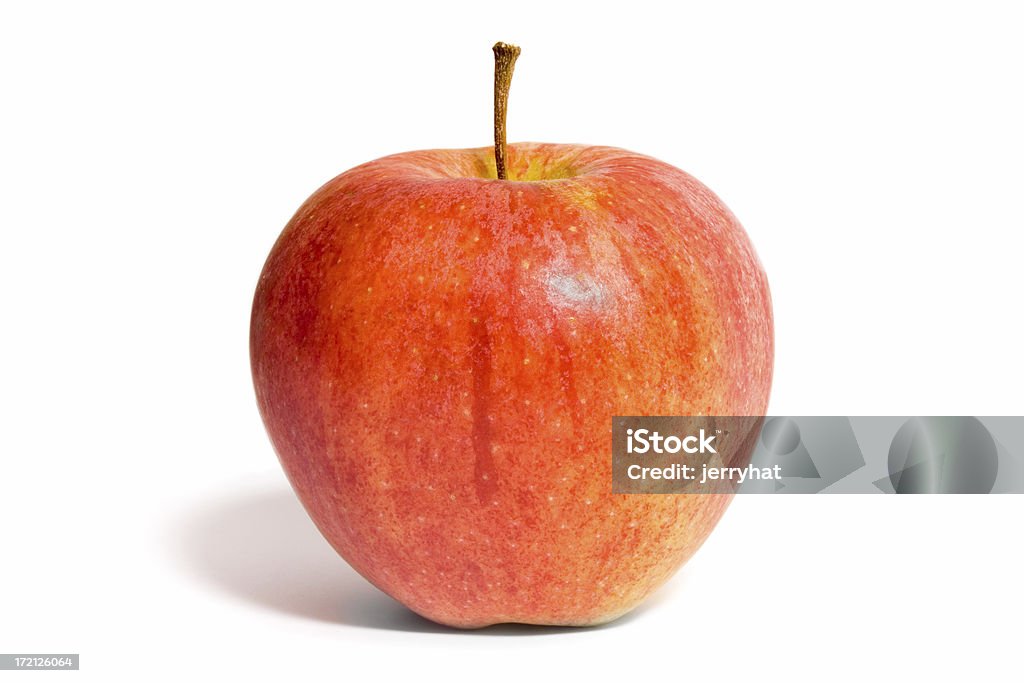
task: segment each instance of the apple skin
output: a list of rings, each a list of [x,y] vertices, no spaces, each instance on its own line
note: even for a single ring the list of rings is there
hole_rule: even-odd
[[[301,206],[272,249],[256,289],[251,321],[251,361],[258,406],[285,472],[315,524],[340,555],[375,586],[429,620],[471,629],[503,622],[580,626],[604,623],[625,614],[669,578],[703,543],[732,499],[730,495],[612,495],[611,490],[611,422],[614,415],[764,415],[773,368],[773,322],[767,279],[745,231],[724,204],[695,178],[659,160],[615,148],[527,143],[508,146],[509,180],[496,180],[492,148],[409,152],[363,164],[326,183]]]

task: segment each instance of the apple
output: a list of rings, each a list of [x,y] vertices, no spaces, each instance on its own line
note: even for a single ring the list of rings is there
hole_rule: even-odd
[[[336,551],[375,586],[429,620],[470,629],[502,622],[580,626],[604,623],[628,612],[668,579],[700,547],[729,504],[731,495],[613,495],[611,477],[611,424],[615,415],[762,415],[766,409],[773,365],[773,322],[767,279],[744,229],[718,197],[689,174],[653,158],[611,147],[529,143],[506,145],[504,123],[509,81],[518,48],[497,44],[495,148],[415,151],[382,158],[347,171],[317,190],[290,220],[268,257],[255,293],[251,321],[251,361],[258,406],[284,470],[311,518]]]

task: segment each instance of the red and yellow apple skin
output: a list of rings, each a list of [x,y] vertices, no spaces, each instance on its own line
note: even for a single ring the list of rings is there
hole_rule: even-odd
[[[509,180],[496,180],[492,148],[408,152],[361,165],[328,182],[305,202],[274,245],[256,289],[251,322],[251,361],[258,404],[274,447],[296,492],[323,535],[356,570],[381,590],[428,619],[466,629],[504,622],[593,626],[628,612],[671,576],[704,542],[732,498],[728,495],[612,495],[611,426],[614,415],[761,415],[766,409],[774,362],[772,313],[766,276],[742,226],[721,201],[693,177],[656,159],[613,148],[528,143],[509,146]]]

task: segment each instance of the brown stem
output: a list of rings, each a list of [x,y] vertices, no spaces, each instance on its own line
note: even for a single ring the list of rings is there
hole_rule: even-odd
[[[508,99],[515,63],[521,51],[520,47],[498,42],[493,47],[495,59],[494,86],[494,132],[495,156],[498,179],[507,180],[506,159],[506,126]]]

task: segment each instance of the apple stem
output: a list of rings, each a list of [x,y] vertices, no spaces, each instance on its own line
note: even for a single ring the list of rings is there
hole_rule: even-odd
[[[515,63],[522,50],[517,46],[499,42],[493,46],[495,60],[494,83],[494,129],[495,159],[498,179],[507,180],[506,159],[506,123],[509,92]]]

